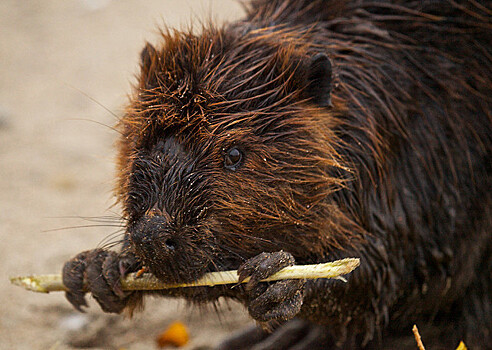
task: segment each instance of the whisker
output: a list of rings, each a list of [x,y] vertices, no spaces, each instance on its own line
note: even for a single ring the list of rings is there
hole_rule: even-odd
[[[121,228],[124,226],[113,224],[115,225],[109,224],[92,224],[90,225],[81,225],[64,227],[46,230],[42,230],[41,232],[46,233],[54,232],[72,229],[90,228],[97,227],[114,227]]]
[[[82,121],[94,123],[105,127],[111,129],[111,130],[116,132],[121,135],[122,135],[122,132],[114,127],[98,121],[96,120],[84,118],[69,118],[65,120],[72,121]]]
[[[274,245],[276,244],[274,241],[264,238],[252,236],[247,234],[241,233],[230,232],[231,235],[234,235],[243,238],[243,237],[250,238],[250,239],[260,241]]]
[[[206,251],[205,250],[205,254],[206,258],[212,265],[215,270],[216,271],[220,271],[220,269],[212,255]],[[209,243],[209,247],[211,246]]]
[[[119,240],[112,242],[106,244],[98,247],[99,248],[104,250],[108,250],[125,242],[125,241],[126,240],[122,239],[120,240]]]
[[[77,91],[83,95],[87,98],[101,107],[114,117],[115,117],[118,122],[120,119],[120,118],[116,113],[112,111],[107,107],[88,94],[80,89],[70,84],[66,83],[65,83],[67,86]],[[116,130],[114,131],[116,131],[121,134],[122,133]]]
[[[238,253],[232,250],[226,246],[224,245],[222,245],[221,248],[226,250],[228,252],[238,257],[241,261],[245,261],[246,259]]]
[[[124,230],[123,229],[119,229],[114,232],[108,235],[99,242],[97,246],[98,248],[112,243],[112,239],[113,240],[118,238],[118,241],[124,241],[124,237],[123,239],[119,239],[118,237],[123,234],[124,234]]]
[[[71,216],[67,216],[51,217],[47,217],[50,219],[76,219],[88,221],[93,222],[99,222],[104,223],[102,222],[122,223],[123,225],[124,220],[123,218],[115,216],[93,216],[95,217],[89,216],[80,216],[75,215]]]

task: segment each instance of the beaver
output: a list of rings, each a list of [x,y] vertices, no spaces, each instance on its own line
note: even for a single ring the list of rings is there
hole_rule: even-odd
[[[238,300],[246,306],[251,317],[274,332],[250,331],[220,345],[223,349],[240,347],[313,349],[317,346],[345,349],[399,347],[414,323],[418,324],[428,348],[456,346],[459,340],[474,348],[489,348],[492,343],[492,309],[491,305],[492,247],[492,2],[437,0],[406,1],[326,0],[254,0],[246,5],[246,19],[219,27],[205,23],[200,33],[163,30],[159,45],[147,44],[141,53],[141,68],[128,107],[119,124],[116,196],[123,209],[126,226],[121,252],[99,249],[83,252],[65,264],[63,274],[68,300],[79,310],[86,305],[84,284],[106,313],[139,307],[145,294],[185,298],[195,303],[213,302],[222,297]],[[205,287],[153,292],[123,292],[118,278],[144,267],[165,282],[191,282],[210,271],[239,269],[239,279],[252,278],[244,287]],[[288,265],[324,262],[345,257],[359,257],[362,265],[344,282],[336,280],[291,280],[267,283],[258,282]]]

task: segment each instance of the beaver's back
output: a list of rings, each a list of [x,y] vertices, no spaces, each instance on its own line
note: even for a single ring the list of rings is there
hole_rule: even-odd
[[[312,263],[348,256],[361,257],[361,266],[346,284],[321,280],[307,283],[300,317],[329,326],[337,343],[352,335],[355,343],[363,347],[389,329],[392,335],[407,334],[411,323],[434,323],[448,343],[466,334],[470,343],[482,344],[490,335],[491,218],[492,86],[491,10],[471,0],[460,6],[452,2],[417,1],[399,2],[263,0],[252,2],[246,19],[221,28],[205,27],[202,33],[163,33],[163,44],[156,49],[149,45],[142,53],[142,72],[127,116],[120,122],[120,180],[117,192],[129,219],[146,224],[129,226],[137,243],[152,231],[163,236],[153,225],[156,220],[173,228],[167,233],[186,242],[186,254],[167,253],[150,239],[138,255],[162,278],[192,279],[211,268],[231,269],[263,252],[289,251],[298,263]],[[202,299],[218,297],[212,293]]]
[[[384,270],[389,278],[373,283],[402,283],[398,290],[386,295],[374,293],[374,304],[395,301],[389,312],[393,321],[400,327],[423,319],[448,320],[452,313],[467,313],[460,324],[469,331],[481,329],[487,340],[492,322],[491,295],[492,162],[492,2],[408,1],[385,2],[361,1],[259,1],[250,7],[249,18],[256,26],[277,26],[309,31],[306,37],[315,45],[322,46],[333,60],[338,84],[331,98],[336,102],[346,103],[349,110],[337,132],[345,143],[339,145],[339,151],[358,173],[348,189],[334,194],[338,203],[352,213],[371,236],[370,244],[387,252],[388,256],[371,253],[371,264],[379,265],[367,270]],[[376,292],[385,290],[380,285],[373,288]]]

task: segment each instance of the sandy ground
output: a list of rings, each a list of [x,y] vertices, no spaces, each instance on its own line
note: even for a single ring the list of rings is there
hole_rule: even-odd
[[[80,251],[94,248],[106,237],[118,229],[98,218],[117,218],[119,209],[113,207],[112,187],[114,172],[113,162],[116,133],[104,125],[113,126],[116,118],[98,104],[101,104],[116,114],[120,114],[138,64],[138,57],[145,40],[155,42],[158,37],[156,30],[163,22],[172,27],[181,27],[199,19],[214,18],[216,22],[235,19],[243,15],[240,6],[234,1],[162,0],[71,0],[1,0],[0,5],[0,299],[0,349],[61,349],[84,348],[119,349],[155,349],[155,336],[174,320],[182,320],[189,326],[192,340],[186,350],[214,344],[227,334],[249,322],[243,307],[234,304],[220,312],[189,309],[184,303],[162,299],[148,301],[146,311],[131,319],[103,314],[93,301],[87,314],[76,314],[60,292],[47,295],[31,293],[10,285],[8,277],[14,275],[51,273],[58,272],[65,261]]]

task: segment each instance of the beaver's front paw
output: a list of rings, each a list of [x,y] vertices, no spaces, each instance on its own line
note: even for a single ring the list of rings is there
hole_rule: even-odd
[[[140,263],[132,253],[121,254],[101,249],[90,250],[79,254],[64,265],[62,275],[64,284],[68,290],[66,293],[66,297],[71,304],[78,310],[82,312],[81,306],[87,307],[87,303],[85,299],[86,292],[90,292],[105,312],[119,313],[124,309],[128,302],[132,293],[121,290],[120,278],[128,273],[139,269]]]
[[[250,278],[246,285],[246,289],[248,293],[247,307],[250,314],[254,319],[261,322],[278,321],[283,321],[291,319],[300,311],[303,300],[303,296],[304,280],[285,280],[274,282],[259,283],[259,281],[271,276],[285,267],[294,265],[294,257],[289,253],[281,251],[272,253],[262,253],[248,260],[238,269],[240,283],[248,277]]]

